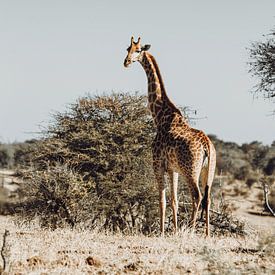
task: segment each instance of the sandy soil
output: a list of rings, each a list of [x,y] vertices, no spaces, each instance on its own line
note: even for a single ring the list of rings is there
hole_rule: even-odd
[[[222,187],[224,191],[224,197],[225,201],[231,205],[234,214],[239,218],[244,220],[252,227],[259,231],[270,232],[275,234],[275,217],[268,215],[268,213],[264,212],[262,199],[261,199],[263,192],[260,184],[255,182],[251,188],[247,187],[244,182],[240,181],[236,181],[231,184],[225,185]]]
[[[244,238],[238,237],[216,237],[208,238],[191,232],[187,230],[183,230],[177,234],[164,237],[146,237],[141,235],[129,236],[94,231],[82,230],[59,229],[54,231],[42,230],[34,224],[26,226],[22,225],[14,225],[12,217],[0,217],[1,228],[0,233],[2,237],[5,229],[9,229],[9,235],[6,240],[5,256],[7,265],[6,274],[134,274],[184,274],[188,273],[195,274],[271,274],[275,270],[274,259],[274,240],[271,235],[261,236],[255,235]],[[273,241],[273,248],[269,245]]]

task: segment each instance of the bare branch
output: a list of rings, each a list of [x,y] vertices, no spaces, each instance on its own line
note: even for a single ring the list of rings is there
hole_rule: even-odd
[[[8,259],[10,255],[10,250],[7,244],[7,238],[9,235],[10,234],[8,230],[5,230],[3,237],[3,242],[1,250],[1,255],[3,263],[3,270],[4,272],[7,271],[8,263]]]
[[[275,217],[275,213],[272,208],[271,208],[269,204],[268,197],[269,190],[267,182],[266,183],[266,179],[264,176],[261,180],[262,185],[264,194],[265,205],[269,212]]]
[[[273,31],[267,36],[267,40],[263,42],[256,42],[252,43],[251,48],[249,48],[250,60],[248,64],[250,67],[249,72],[254,76],[258,78],[259,80],[258,84],[254,88],[254,92],[259,93],[265,98],[275,98],[275,31]]]

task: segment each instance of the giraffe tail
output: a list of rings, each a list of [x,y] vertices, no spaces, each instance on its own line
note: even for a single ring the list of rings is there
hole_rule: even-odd
[[[214,147],[212,143],[210,141],[209,146],[207,151],[208,156],[207,173],[207,180],[204,189],[204,196],[202,202],[202,214],[203,216],[203,211],[206,210],[208,204],[210,200],[210,192],[212,184],[214,178],[216,163],[216,152]]]

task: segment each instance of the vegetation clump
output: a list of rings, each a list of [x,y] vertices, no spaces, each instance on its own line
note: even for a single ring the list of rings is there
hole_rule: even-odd
[[[148,233],[154,229],[158,215],[157,194],[151,163],[151,151],[150,146],[155,130],[150,115],[147,111],[146,104],[146,97],[138,95],[122,94],[113,94],[109,96],[84,97],[78,100],[75,104],[71,104],[65,113],[57,113],[52,123],[44,133],[45,138],[41,140],[26,154],[31,169],[24,174],[30,188],[25,187],[26,195],[29,201],[27,210],[23,214],[32,217],[38,214],[41,218],[42,223],[55,227],[65,221],[72,225],[82,222],[89,226],[101,226],[107,229],[126,231],[136,230]]]

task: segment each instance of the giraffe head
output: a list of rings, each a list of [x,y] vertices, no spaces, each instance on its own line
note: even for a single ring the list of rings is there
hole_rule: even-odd
[[[137,42],[134,42],[134,38],[132,36],[131,38],[131,43],[127,50],[128,53],[124,61],[124,66],[127,67],[132,63],[136,61],[141,61],[144,53],[145,51],[149,50],[150,46],[151,45],[146,45],[142,46],[140,42],[140,37],[139,37]]]

